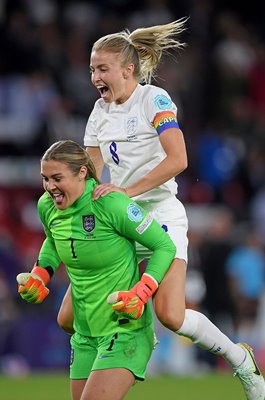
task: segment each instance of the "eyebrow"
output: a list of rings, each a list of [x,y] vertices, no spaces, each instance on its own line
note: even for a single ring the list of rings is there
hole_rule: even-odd
[[[93,69],[91,68],[95,69],[96,68],[107,67],[110,65],[106,63],[101,63],[103,64],[96,65],[96,67],[95,67],[92,65],[90,65],[90,69]]]
[[[59,178],[63,176],[63,174],[59,173],[51,175],[51,178],[56,179],[54,178]],[[47,176],[41,173],[41,176],[45,178],[47,178]]]

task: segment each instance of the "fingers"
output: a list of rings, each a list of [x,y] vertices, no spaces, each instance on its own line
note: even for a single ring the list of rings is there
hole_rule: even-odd
[[[16,279],[19,285],[25,285],[31,276],[31,274],[29,273],[21,273],[17,275]]]
[[[116,292],[114,292],[109,295],[107,299],[107,301],[109,304],[113,304],[117,302],[118,301],[118,297],[119,293],[118,291]]]
[[[40,289],[42,290],[38,292],[39,296],[36,302],[35,303],[37,304],[42,303],[44,299],[48,296],[49,292],[49,289],[47,287],[43,286],[44,287]]]
[[[97,186],[96,187],[93,192],[92,197],[93,200],[97,200],[99,197],[103,197],[110,193],[111,192],[120,192],[125,193],[125,190],[113,184],[109,183],[104,183]]]
[[[119,301],[119,302],[112,304],[112,309],[115,311],[119,311],[123,309],[125,305],[126,304],[122,301]]]
[[[18,289],[18,291],[22,298],[28,302],[37,304],[42,302],[47,296],[49,294],[49,290],[39,279],[35,279],[30,276],[25,285],[19,284]],[[20,277],[16,279],[20,282],[25,282],[24,277]]]

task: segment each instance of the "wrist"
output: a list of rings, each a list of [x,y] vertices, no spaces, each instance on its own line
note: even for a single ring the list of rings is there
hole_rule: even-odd
[[[149,288],[152,293],[152,295],[154,294],[158,287],[158,283],[155,278],[154,278],[150,275],[146,273],[145,272],[142,276],[140,281],[142,282]]]
[[[50,275],[48,271],[44,268],[39,266],[36,265],[36,263],[31,271],[31,274],[37,275],[44,284],[47,285],[47,284],[50,280]]]
[[[147,274],[143,274],[140,281],[130,290],[137,295],[145,305],[148,302],[149,298],[154,294],[158,287],[158,283],[157,282],[154,278]]]

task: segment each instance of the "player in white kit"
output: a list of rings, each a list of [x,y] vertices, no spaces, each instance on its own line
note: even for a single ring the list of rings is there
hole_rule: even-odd
[[[265,400],[265,385],[264,380],[258,368],[251,348],[245,344],[235,344],[201,313],[185,308],[185,285],[187,262],[187,249],[188,243],[187,234],[188,224],[184,205],[176,198],[177,188],[175,177],[187,167],[187,157],[183,135],[177,120],[177,109],[166,90],[149,84],[163,53],[170,48],[180,48],[184,46],[176,38],[185,28],[185,20],[180,20],[165,25],[138,29],[132,32],[125,31],[105,36],[96,41],[91,52],[91,81],[99,90],[101,98],[96,102],[87,124],[84,143],[100,177],[104,164],[109,167],[111,182],[99,185],[94,192],[94,200],[113,191],[121,191],[133,198],[153,216],[169,234],[177,248],[176,257],[153,297],[153,304],[156,315],[163,325],[179,335],[187,337],[202,348],[223,357],[234,369],[242,384],[248,400]],[[68,290],[58,316],[58,323],[66,330],[71,331],[71,298]],[[148,257],[148,251],[139,245],[137,249],[139,260]],[[117,300],[126,303],[124,292],[117,293]],[[126,313],[126,307],[120,311]],[[151,291],[144,300],[151,296]]]

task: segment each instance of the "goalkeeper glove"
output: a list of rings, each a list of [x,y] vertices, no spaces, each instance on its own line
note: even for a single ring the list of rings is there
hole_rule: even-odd
[[[130,319],[139,319],[143,313],[144,309],[144,306],[157,289],[158,288],[158,284],[154,278],[147,274],[143,274],[141,279],[133,288],[128,291],[115,292],[109,295],[107,300],[109,304],[113,304],[112,305],[113,310],[122,315]]]
[[[49,290],[46,286],[50,279],[50,275],[48,271],[44,268],[40,267],[35,264],[31,272],[29,273],[22,273],[18,274],[16,278],[18,283],[18,292],[24,300],[28,301],[26,302],[37,304],[42,302],[49,294]]]

